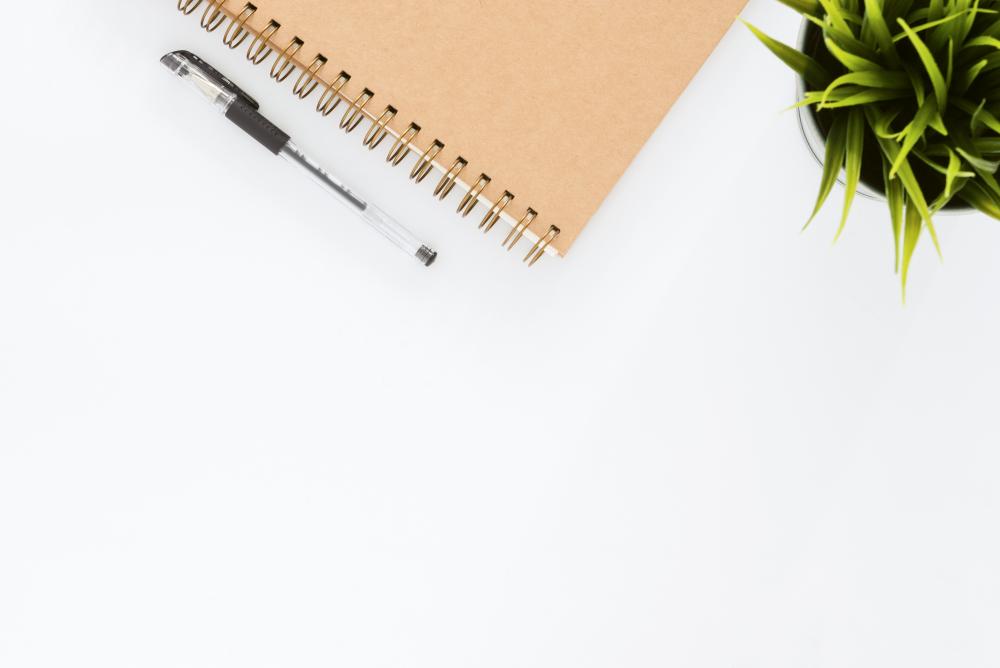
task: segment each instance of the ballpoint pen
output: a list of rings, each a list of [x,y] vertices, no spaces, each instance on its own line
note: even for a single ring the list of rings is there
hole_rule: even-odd
[[[190,83],[231,121],[273,153],[282,157],[300,169],[362,219],[404,251],[426,266],[430,266],[438,254],[422,243],[407,229],[375,205],[362,199],[298,148],[288,135],[263,116],[256,101],[194,53],[182,50],[169,53],[161,58],[161,63],[184,80]]]

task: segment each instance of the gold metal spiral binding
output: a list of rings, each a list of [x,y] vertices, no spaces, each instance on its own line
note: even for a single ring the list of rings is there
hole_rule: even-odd
[[[434,189],[433,194],[442,200],[451,192],[455,185],[457,179],[469,162],[460,156],[455,161],[450,169],[444,175]]]
[[[397,138],[386,157],[386,161],[390,163],[394,166],[398,166],[410,153],[410,145],[419,133],[421,128],[418,124],[411,122],[407,130]]]
[[[491,181],[490,177],[483,173],[480,176],[477,182],[465,195],[461,201],[456,211],[464,217],[467,217],[477,205],[479,196]]]
[[[340,122],[340,128],[345,130],[348,133],[353,132],[365,117],[363,112],[365,107],[375,94],[367,88],[363,88],[365,89],[358,95],[345,112]]]
[[[337,79],[333,82],[327,85],[316,106],[316,110],[324,116],[328,116],[339,104],[341,100],[340,91],[343,87],[350,80],[351,76],[342,70]]]
[[[544,254],[549,245],[560,235],[560,230],[557,226],[552,225],[544,236],[539,238],[525,257],[523,261],[527,263],[529,267],[533,266]]]
[[[295,69],[293,58],[296,53],[301,49],[304,44],[303,40],[296,36],[289,43],[278,56],[272,66],[270,72],[270,76],[278,82],[284,82],[287,78]]]
[[[227,17],[221,8],[226,0],[209,0],[209,3],[206,7],[201,19],[201,25],[206,31],[213,32],[224,22]]]
[[[182,12],[183,14],[188,15],[195,11],[200,4],[201,4],[202,0],[178,0],[178,10]]]
[[[426,149],[418,160],[410,173],[410,178],[417,183],[421,183],[433,170],[433,162],[435,158],[446,145],[435,138],[430,146]]]
[[[327,63],[327,58],[319,53],[308,68],[302,71],[293,86],[292,92],[301,99],[307,98],[315,89],[318,85],[317,75]]]
[[[504,191],[484,217],[480,223],[478,228],[483,229],[484,234],[490,232],[493,227],[500,218],[505,209],[515,197],[510,191]]]
[[[510,231],[502,242],[502,246],[507,248],[508,252],[515,247],[538,214],[535,210],[529,207],[525,215]]]
[[[258,9],[252,3],[246,3],[245,7],[235,19],[230,23],[225,32],[223,38],[223,42],[232,49],[238,48],[245,40],[249,35],[249,31],[246,27],[246,23]]]
[[[398,112],[392,105],[386,107],[382,114],[372,125],[366,133],[362,144],[366,146],[373,151],[385,138],[389,134],[388,125]]]
[[[340,127],[350,134],[368,117],[375,120],[364,135],[363,144],[373,151],[393,132],[390,126],[399,111],[389,104],[376,119],[364,110],[376,94],[366,86],[352,101],[342,91],[352,76],[342,69],[336,79],[329,83],[320,75],[329,60],[321,54],[317,54],[309,66],[302,70],[292,86],[292,93],[302,99],[309,97],[321,83],[325,86],[315,108],[324,116],[331,114],[344,98],[350,102],[339,123]],[[177,9],[188,16],[205,4],[200,24],[207,32],[214,32],[232,17],[223,35],[223,43],[232,49],[238,48],[254,33],[245,57],[254,64],[261,65],[274,51],[276,46],[272,40],[282,24],[272,18],[260,32],[248,25],[259,9],[253,2],[245,2],[238,15],[224,8],[226,0],[177,0]],[[281,50],[270,69],[270,76],[279,82],[283,82],[298,68],[294,57],[304,46],[304,40],[296,36]],[[422,127],[412,121],[405,132],[397,136],[386,156],[386,162],[397,167],[415,150],[421,150],[414,145]],[[436,168],[436,160],[445,147],[445,143],[436,138],[421,153],[409,174],[411,180],[421,184]],[[470,163],[464,157],[458,156],[436,185],[432,193],[443,201],[451,192]],[[492,179],[487,174],[481,173],[477,181],[463,196],[456,211],[465,218],[472,213]],[[478,224],[485,234],[490,232],[516,197],[505,189]],[[525,256],[524,261],[529,267],[537,263],[562,232],[559,227],[551,224],[545,234],[540,236]],[[515,247],[539,216],[537,211],[529,207],[524,215],[505,237],[502,244],[509,251]]]
[[[270,38],[275,34],[280,27],[280,23],[271,19],[268,24],[260,33],[256,34],[247,51],[247,59],[251,61],[254,65],[259,65],[270,56],[273,50],[269,43]]]

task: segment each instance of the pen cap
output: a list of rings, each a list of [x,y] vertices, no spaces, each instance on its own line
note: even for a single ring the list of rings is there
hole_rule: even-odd
[[[167,54],[161,58],[161,63],[189,84],[222,113],[226,112],[235,100],[240,97],[240,91],[221,76],[212,68],[192,54],[181,51],[175,51]],[[255,106],[255,102],[248,97],[249,102]]]

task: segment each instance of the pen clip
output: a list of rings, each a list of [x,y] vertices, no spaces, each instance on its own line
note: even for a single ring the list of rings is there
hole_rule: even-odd
[[[189,65],[195,67],[206,77],[226,90],[236,95],[255,110],[259,110],[259,103],[251,96],[229,79],[197,55],[187,50],[178,50],[171,53],[188,61]]]

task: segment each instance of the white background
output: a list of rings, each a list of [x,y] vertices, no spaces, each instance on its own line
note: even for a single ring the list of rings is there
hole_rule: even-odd
[[[733,29],[565,260],[546,259],[531,270],[500,248],[499,226],[488,238],[447,204],[360,146],[361,130],[348,137],[256,67],[176,10],[174,1],[82,3],[64,0],[6,6],[0,237],[0,666],[40,666],[421,666],[995,666],[1000,660],[1000,573],[997,398],[1000,223],[976,215],[939,220],[946,262],[940,264],[925,239],[914,262],[908,306],[901,306],[884,206],[860,200],[841,242],[832,248],[837,202],[802,235],[820,175],[789,112],[794,78],[740,26]],[[172,81],[157,59],[176,47],[198,51],[258,96],[265,111],[326,163],[407,222],[441,252],[429,271],[399,253]],[[743,16],[782,39],[794,41],[798,18],[773,0],[753,0]]]

